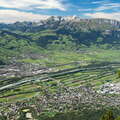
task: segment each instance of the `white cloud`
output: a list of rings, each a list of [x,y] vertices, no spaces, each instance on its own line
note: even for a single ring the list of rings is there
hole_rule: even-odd
[[[102,1],[98,1],[96,2],[92,2],[92,4],[101,4],[97,7],[93,8],[86,8],[88,9],[82,8],[78,9],[78,11],[88,12],[89,11],[93,11],[100,12],[106,10],[114,10],[119,11],[120,9],[120,3],[113,3]]]
[[[36,22],[42,19],[46,19],[50,16],[48,16],[37,14],[30,13],[22,12],[14,10],[0,10],[0,22],[7,23],[13,23],[17,21],[23,22],[24,21],[35,21]]]
[[[96,18],[101,18],[112,19],[119,20],[120,22],[120,12],[107,13],[101,12],[98,12],[94,13],[87,13],[83,14],[87,17]]]
[[[65,11],[66,10],[65,6],[66,7],[62,2],[61,0],[0,0],[0,7],[11,8],[25,9],[23,8],[28,9],[35,8],[42,9],[58,9],[62,11]]]
[[[120,4],[118,3],[106,3],[102,5],[96,8],[95,7],[95,11],[100,11],[113,9],[111,10],[115,9],[119,9],[118,8],[120,9]]]
[[[94,10],[92,8],[84,9],[80,8],[82,9],[78,9],[79,12],[86,12]]]
[[[107,2],[108,1],[95,1],[90,3],[94,4],[103,4]]]

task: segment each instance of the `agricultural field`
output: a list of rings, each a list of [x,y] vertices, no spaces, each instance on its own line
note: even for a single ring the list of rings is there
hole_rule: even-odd
[[[0,101],[3,102],[7,102],[20,101],[22,100],[31,98],[35,96],[41,95],[41,88],[48,87],[49,87],[50,91],[55,92],[58,87],[59,86],[63,86],[71,88],[75,88],[81,86],[90,86],[95,90],[99,90],[100,86],[104,85],[106,83],[118,83],[119,81],[118,72],[120,68],[119,57],[120,59],[119,53],[114,50],[102,50],[98,49],[97,51],[86,49],[88,50],[84,50],[76,52],[59,52],[50,51],[48,56],[46,58],[34,60],[35,59],[25,59],[19,60],[27,64],[35,64],[42,65],[40,64],[44,65],[37,70],[38,71],[43,70],[44,72],[33,75],[26,77],[28,76],[22,77],[24,76],[15,77],[17,76],[11,77],[9,75],[6,77],[1,76],[0,79],[1,79],[0,84]],[[51,69],[49,70],[47,72],[47,69]]]

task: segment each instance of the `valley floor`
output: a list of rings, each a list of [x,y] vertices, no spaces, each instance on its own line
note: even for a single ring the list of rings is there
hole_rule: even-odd
[[[35,59],[37,60],[29,59],[25,59],[19,60],[19,64],[17,63],[12,65],[6,66],[1,66],[0,71],[0,113],[9,118],[19,118],[21,111],[23,114],[26,109],[32,109],[37,112],[35,116],[39,116],[44,113],[51,117],[60,112],[68,112],[74,110],[78,112],[81,108],[87,110],[92,109],[95,111],[109,108],[113,108],[118,109],[120,105],[119,100],[120,102],[120,94],[119,96],[120,91],[119,87],[115,87],[115,85],[118,86],[120,82],[120,78],[119,73],[120,66],[119,57],[120,59],[119,53],[114,50],[108,51],[103,50],[93,51],[88,50],[86,51],[80,51],[75,53],[71,52],[55,52],[51,51],[48,56],[41,59]]]

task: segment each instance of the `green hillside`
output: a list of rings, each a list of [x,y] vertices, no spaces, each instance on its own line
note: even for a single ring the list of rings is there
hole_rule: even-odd
[[[56,50],[60,51],[62,50],[67,51],[71,50],[72,51],[78,51],[82,49],[83,48],[90,48],[111,49],[119,49],[120,39],[120,22],[116,21],[110,22],[113,20],[102,19],[78,20],[80,19],[76,20],[69,21],[65,20],[60,17],[57,18],[57,20],[53,17],[52,17],[48,19],[49,20],[38,22],[39,23],[23,22],[22,23],[18,22],[13,24],[0,24],[0,57],[0,64],[5,64],[11,62],[12,58],[15,57],[15,58],[22,57],[24,53],[25,54],[29,56],[29,54],[39,53],[41,54],[46,51],[51,50],[56,51]]]

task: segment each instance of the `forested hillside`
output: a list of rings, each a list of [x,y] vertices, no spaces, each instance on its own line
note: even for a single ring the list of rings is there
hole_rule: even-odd
[[[21,54],[27,55],[37,53],[42,53],[46,51],[47,50],[64,50],[68,51],[69,50],[73,50],[77,51],[81,49],[81,48],[92,47],[96,47],[104,49],[119,49],[120,47],[120,22],[115,20],[103,19],[86,19],[74,18],[68,19],[64,17],[50,17],[49,19],[35,23],[33,22],[17,22],[13,24],[0,24],[0,64],[5,64],[9,63],[11,59],[15,58],[15,59],[21,56],[24,56]]]

